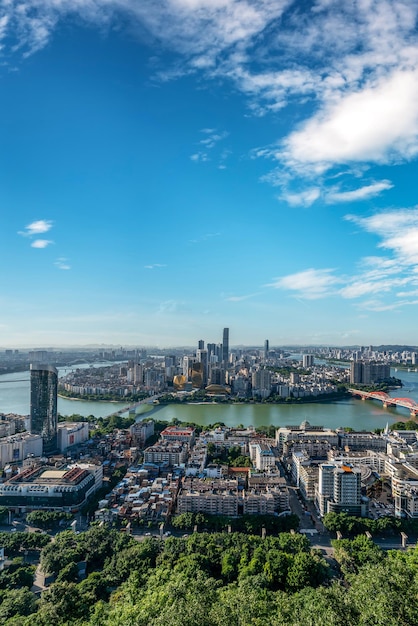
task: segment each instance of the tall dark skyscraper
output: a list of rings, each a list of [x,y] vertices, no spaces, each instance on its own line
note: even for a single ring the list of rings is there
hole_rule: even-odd
[[[269,351],[269,341],[267,338],[264,343],[264,359],[267,360]]]
[[[224,364],[228,364],[229,350],[229,328],[224,328],[223,331],[222,352],[222,361]]]
[[[50,365],[30,364],[30,386],[31,390],[30,401],[31,433],[42,435],[43,439],[43,454],[49,454],[57,450],[57,402],[58,380],[58,373],[55,367]]]
[[[199,340],[198,343],[198,350],[204,350],[204,340]]]

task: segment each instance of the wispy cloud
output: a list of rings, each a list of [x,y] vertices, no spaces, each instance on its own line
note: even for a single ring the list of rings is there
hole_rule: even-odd
[[[217,232],[215,233],[207,233],[198,237],[194,239],[189,240],[189,242],[195,244],[195,243],[199,243],[221,236],[221,232]]]
[[[341,191],[340,188],[333,188],[332,190],[325,193],[325,201],[328,203],[341,203],[369,199],[377,196],[383,192],[394,187],[390,180],[383,180],[381,181],[372,183],[359,188],[346,191]]]
[[[149,269],[151,270],[159,268],[167,267],[167,265],[166,264],[162,264],[156,263],[157,264],[153,264],[145,265],[144,267],[145,269]]]
[[[190,159],[195,162],[206,162],[212,159],[211,158],[210,154],[217,145],[221,141],[228,137],[229,132],[223,131],[219,132],[215,129],[205,128],[200,131],[204,134],[204,137],[198,141],[198,145],[202,148],[190,156]],[[223,151],[220,157],[220,168],[224,165],[224,161],[230,152],[229,150],[223,150]]]
[[[69,270],[71,269],[71,265],[69,264],[68,259],[64,257],[59,257],[54,263],[54,264],[58,269],[63,270]]]
[[[266,286],[278,289],[283,289],[291,291],[295,296],[306,299],[316,299],[326,297],[335,294],[337,290],[336,287],[342,280],[333,274],[335,270],[331,269],[317,269],[311,268],[306,270],[282,277],[277,278],[271,283]]]
[[[190,156],[190,159],[195,162],[207,162],[209,159],[209,157],[207,153],[202,151],[198,151],[200,152],[195,153]]]
[[[400,309],[417,303],[416,297],[418,293],[418,208],[381,212],[369,217],[350,215],[345,216],[346,220],[379,237],[377,249],[385,249],[387,256],[370,256],[359,259],[355,273],[351,275],[342,274],[332,269],[316,269],[312,268],[278,278],[268,286],[273,288],[285,290],[298,297],[305,299],[326,298],[332,296],[338,296],[346,300],[359,301],[359,306],[368,310],[379,311]]]
[[[401,265],[414,265],[418,264],[418,208],[404,209],[381,212],[369,217],[364,217],[352,215],[347,215],[345,219],[356,224],[368,232],[379,236],[381,240],[379,247],[391,251]]]
[[[302,191],[293,193],[289,191],[284,191],[281,198],[285,199],[288,204],[292,206],[301,206],[306,207],[311,206],[314,202],[320,198],[321,194],[321,190],[316,187],[312,187],[314,188],[309,188]]]
[[[176,301],[172,300],[168,300],[161,302],[157,310],[157,315],[161,315],[169,313],[174,313],[176,312],[178,308],[178,304]]]
[[[224,139],[228,136],[228,133],[225,131],[219,133],[215,130],[203,129],[204,134],[205,132],[206,138],[199,140],[199,144],[204,146],[208,149],[212,148],[220,141]]]
[[[252,293],[250,294],[238,296],[230,296],[223,298],[227,301],[232,302],[241,302],[252,298],[257,296],[259,294],[257,293]]]

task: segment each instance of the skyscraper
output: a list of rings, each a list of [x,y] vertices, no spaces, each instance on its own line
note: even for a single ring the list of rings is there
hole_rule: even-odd
[[[229,352],[229,328],[224,328],[223,331],[222,352],[222,361],[225,366],[228,362]]]
[[[53,452],[57,449],[57,406],[58,374],[56,368],[50,365],[30,364],[30,390],[31,388],[30,403],[31,433],[42,435],[43,439],[43,454],[49,454]]]
[[[202,383],[203,385],[207,385],[208,375],[208,352],[202,348],[197,350],[197,358],[198,362],[202,364]]]
[[[264,359],[266,360],[268,359],[269,347],[269,341],[267,338],[264,343]]]

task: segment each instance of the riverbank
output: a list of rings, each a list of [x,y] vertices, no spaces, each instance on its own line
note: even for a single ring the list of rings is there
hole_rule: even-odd
[[[93,399],[94,398],[76,397],[72,397],[58,393],[58,397],[63,399],[66,400],[73,401],[90,402],[94,403],[99,402],[103,403],[103,402],[111,404],[111,403],[120,404],[123,402],[120,400],[105,400],[101,398]],[[128,406],[129,402],[127,402]]]

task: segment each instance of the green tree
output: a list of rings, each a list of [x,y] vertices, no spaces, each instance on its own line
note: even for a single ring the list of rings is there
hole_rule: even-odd
[[[26,588],[16,589],[0,592],[0,623],[5,624],[7,620],[15,616],[19,616],[20,621],[23,616],[27,616],[33,614],[37,610],[36,596]]]

